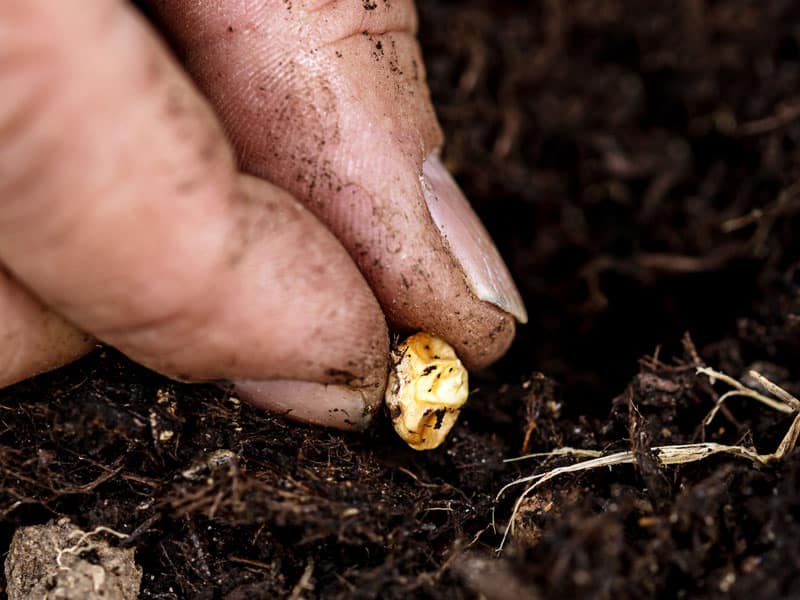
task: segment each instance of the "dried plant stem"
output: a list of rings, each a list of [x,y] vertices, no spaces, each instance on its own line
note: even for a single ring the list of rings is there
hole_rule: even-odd
[[[707,376],[712,384],[717,380],[721,381],[734,388],[721,396],[717,401],[714,407],[705,418],[703,424],[707,427],[714,418],[725,401],[733,397],[749,397],[775,410],[788,414],[800,409],[800,403],[790,395],[756,371],[750,371],[749,375],[755,379],[772,394],[781,400],[777,401],[743,385],[738,381],[723,373],[707,367],[698,367],[696,373]]]
[[[746,386],[725,374],[706,367],[699,367],[696,373],[708,376],[713,386],[717,379],[734,388],[720,397],[704,423],[708,424],[726,399],[735,396],[749,397],[777,411],[796,414],[787,432],[775,451],[767,454],[760,454],[753,448],[715,443],[698,443],[651,447],[651,452],[662,466],[691,463],[719,454],[725,454],[751,460],[762,465],[781,459],[794,448],[800,435],[800,401],[756,371],[750,371],[749,375],[779,400],[770,398]],[[532,454],[505,461],[508,462],[537,457],[552,457],[568,455],[589,456],[593,458],[517,479],[504,486],[497,494],[495,501],[499,500],[508,489],[524,484],[530,484],[520,495],[515,502],[509,522],[505,529],[498,551],[502,550],[509,535],[513,533],[515,519],[523,502],[535,489],[554,478],[565,474],[624,464],[635,464],[636,458],[631,450],[602,456],[596,451],[577,450],[572,448],[561,448],[547,453]],[[493,513],[492,521],[494,527],[495,521]]]

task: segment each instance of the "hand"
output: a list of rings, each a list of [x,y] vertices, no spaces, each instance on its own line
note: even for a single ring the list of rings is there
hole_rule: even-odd
[[[240,393],[259,406],[285,411],[294,418],[345,428],[363,428],[383,396],[388,358],[387,320],[392,329],[433,332],[449,341],[469,368],[485,366],[504,354],[514,335],[514,318],[525,321],[525,309],[504,264],[478,220],[437,157],[443,139],[429,100],[421,56],[414,38],[416,18],[411,0],[151,1],[149,7],[168,35],[185,72],[134,7],[121,1],[5,0],[0,6],[0,276],[0,387],[77,358],[100,339],[154,370],[182,379],[235,381]]]

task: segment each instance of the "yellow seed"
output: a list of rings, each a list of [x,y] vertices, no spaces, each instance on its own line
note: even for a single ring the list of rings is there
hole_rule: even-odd
[[[450,345],[441,339],[426,333],[416,333],[398,345],[393,354],[394,364],[389,376],[389,381],[385,397],[395,431],[415,450],[434,449],[442,443],[455,423],[468,395],[468,373]]]

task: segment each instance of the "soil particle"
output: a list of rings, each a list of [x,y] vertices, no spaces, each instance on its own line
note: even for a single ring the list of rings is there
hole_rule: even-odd
[[[46,598],[69,600],[135,600],[138,596],[143,571],[134,563],[134,549],[115,548],[101,537],[105,534],[100,531],[87,533],[70,524],[66,518],[56,522],[19,528],[14,534],[5,563],[8,600],[22,600]]]

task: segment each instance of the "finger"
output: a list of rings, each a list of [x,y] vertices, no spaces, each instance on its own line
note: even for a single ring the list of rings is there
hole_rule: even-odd
[[[13,93],[0,99],[0,199],[0,261],[45,303],[77,325],[156,370],[181,378],[302,381],[323,385],[329,401],[306,410],[317,421],[327,420],[330,406],[343,401],[351,413],[355,401],[368,411],[378,403],[385,381],[388,346],[386,327],[380,308],[356,267],[336,239],[288,194],[267,183],[237,174],[231,153],[210,109],[127,4],[91,0],[78,11],[70,4],[21,0],[0,6],[0,87]],[[281,408],[305,401],[283,390]],[[349,419],[362,426],[368,414]]]
[[[52,369],[74,360],[89,351],[94,345],[92,338],[78,330],[62,318],[48,310],[16,284],[4,270],[0,268],[0,358],[0,388]]]
[[[243,168],[289,189],[337,235],[366,276],[393,327],[433,332],[451,342],[468,366],[484,366],[504,354],[514,335],[514,317],[525,322],[525,309],[507,270],[484,228],[438,159],[441,136],[429,99],[420,53],[414,38],[416,19],[411,0],[372,3],[305,1],[287,3],[276,0],[261,3],[184,0],[170,3],[150,2],[171,34],[186,65],[217,110],[233,140]]]

